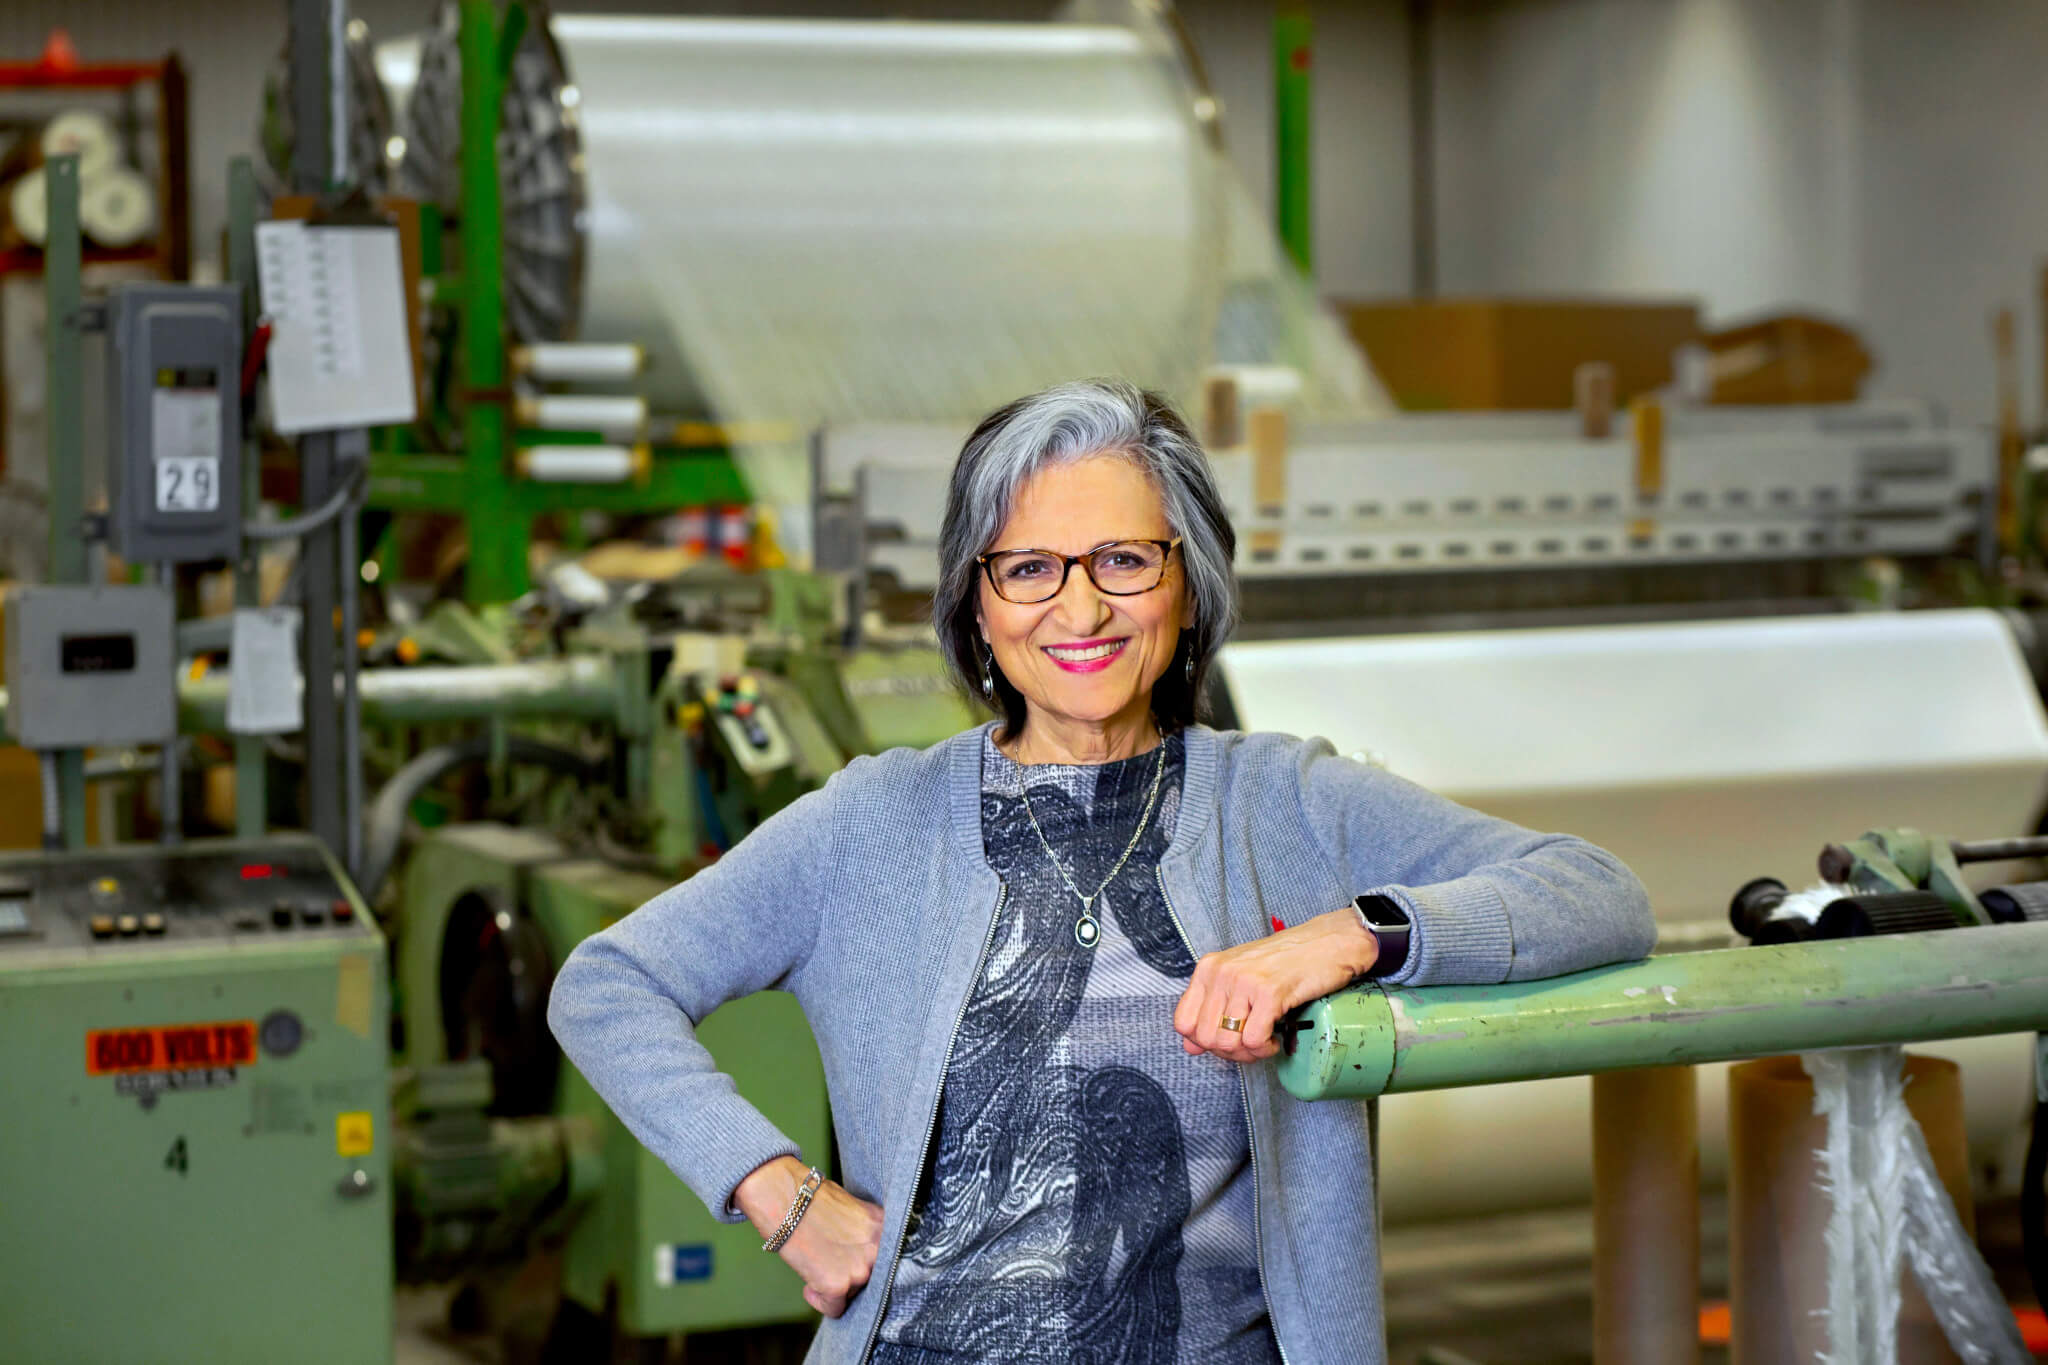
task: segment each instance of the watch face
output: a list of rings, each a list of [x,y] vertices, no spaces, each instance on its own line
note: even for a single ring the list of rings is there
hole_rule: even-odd
[[[1382,930],[1406,930],[1410,924],[1409,916],[1399,904],[1388,897],[1380,895],[1356,897],[1355,905],[1365,923],[1372,928]]]

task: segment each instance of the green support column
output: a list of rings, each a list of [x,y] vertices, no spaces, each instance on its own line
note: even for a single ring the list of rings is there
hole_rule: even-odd
[[[1343,1098],[1594,1073],[1633,1067],[1683,1065],[1849,1046],[1903,1043],[2036,1030],[2048,1025],[2048,923],[2028,923],[1774,946],[1670,954],[1555,979],[1484,986],[1346,989],[1304,1009],[1304,1029],[1278,1063],[1282,1085],[1301,1099]]]
[[[501,39],[493,0],[462,0],[459,35],[462,75],[460,218],[465,467],[468,499],[465,521],[468,542],[467,599],[474,604],[511,600],[527,590],[527,525],[513,514],[507,467],[509,402],[502,299],[503,252],[501,192],[496,148],[503,88],[500,66]],[[505,37],[515,38],[520,29],[509,26]]]
[[[50,519],[48,578],[52,584],[84,584],[87,580],[86,546],[81,533],[83,516],[82,247],[78,216],[79,194],[78,158],[73,154],[51,158],[45,165],[47,224],[44,262],[46,362],[45,422]],[[77,750],[63,750],[56,757],[63,842],[67,849],[81,849],[85,842],[84,754]]]
[[[1305,5],[1284,5],[1274,19],[1273,34],[1275,110],[1275,184],[1279,236],[1303,276],[1313,276],[1312,107],[1313,22]]]
[[[258,189],[251,161],[246,156],[232,159],[229,170],[228,278],[241,291],[243,335],[248,336],[259,313],[254,233],[258,210]],[[261,736],[239,735],[233,740],[236,781],[236,832],[238,838],[251,839],[264,835],[267,825],[267,779],[265,749]],[[244,468],[241,484],[244,522],[255,521],[261,501],[259,445],[245,430],[241,456]],[[235,605],[239,608],[260,606],[259,558],[256,545],[246,542],[237,560],[235,572]]]

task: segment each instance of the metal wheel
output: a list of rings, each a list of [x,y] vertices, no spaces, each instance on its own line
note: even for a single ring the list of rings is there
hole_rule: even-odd
[[[535,4],[506,78],[498,139],[506,321],[511,336],[522,343],[573,338],[580,315],[584,272],[586,191],[577,114],[581,99],[548,28],[546,10]],[[451,215],[461,213],[461,79],[458,11],[444,3],[420,48],[417,80],[406,111],[403,158],[397,179],[401,192],[435,204]]]

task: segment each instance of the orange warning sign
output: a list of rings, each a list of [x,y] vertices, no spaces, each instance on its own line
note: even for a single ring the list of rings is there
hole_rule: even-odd
[[[227,1022],[88,1031],[86,1038],[86,1071],[92,1075],[247,1066],[257,1061],[257,1023],[246,1020]]]

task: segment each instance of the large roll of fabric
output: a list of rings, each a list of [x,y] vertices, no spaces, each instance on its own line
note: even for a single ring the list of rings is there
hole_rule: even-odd
[[[1218,304],[1223,225],[1218,166],[1173,61],[1129,29],[1077,25],[901,24],[560,17],[552,25],[577,85],[591,208],[585,339],[650,342],[649,395],[662,407],[689,406],[693,388],[721,415],[822,420],[971,416],[1050,381],[1111,372],[1185,390],[1203,363]]]

